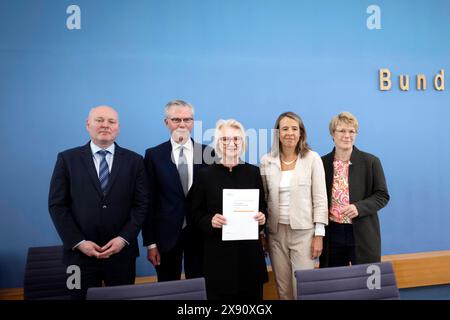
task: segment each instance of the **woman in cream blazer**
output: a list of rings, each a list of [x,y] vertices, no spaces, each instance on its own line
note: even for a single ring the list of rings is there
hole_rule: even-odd
[[[325,227],[328,223],[328,204],[324,169],[320,156],[315,152],[311,150],[306,141],[307,136],[304,125],[300,117],[292,112],[287,112],[280,115],[276,121],[274,140],[271,152],[261,159],[261,170],[268,208],[268,218],[266,226],[268,244],[270,257],[280,299],[295,299],[296,293],[296,284],[294,272],[301,269],[311,269],[315,267],[315,260],[320,256],[323,246],[322,239],[325,234]]]

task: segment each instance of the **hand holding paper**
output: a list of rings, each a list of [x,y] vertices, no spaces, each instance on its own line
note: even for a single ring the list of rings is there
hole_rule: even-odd
[[[211,222],[213,228],[222,228],[223,225],[226,225],[227,222],[225,217],[222,215],[218,213],[216,213],[212,219]]]
[[[256,221],[257,221],[259,225],[263,225],[265,222],[265,216],[262,212],[258,212],[256,216],[255,214],[255,217],[254,217]]]

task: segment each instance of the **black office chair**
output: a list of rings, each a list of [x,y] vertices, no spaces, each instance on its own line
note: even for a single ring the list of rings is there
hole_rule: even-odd
[[[399,299],[399,293],[391,262],[382,262],[378,263],[339,267],[295,271],[297,286],[297,300],[363,300],[386,299]],[[379,282],[377,283],[376,278],[379,274]]]
[[[206,300],[205,278],[196,278],[194,279],[180,280],[134,285],[128,285],[104,287],[97,287],[89,288],[87,292],[87,300]]]
[[[70,294],[67,288],[66,282],[68,275],[66,272],[66,267],[62,262],[62,255],[63,251],[62,246],[50,246],[46,247],[32,247],[28,249],[25,271],[24,282],[24,300],[66,300],[70,299]]]

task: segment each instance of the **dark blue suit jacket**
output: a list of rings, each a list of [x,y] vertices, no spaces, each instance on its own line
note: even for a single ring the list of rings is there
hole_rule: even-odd
[[[57,159],[50,185],[49,198],[49,208],[50,214],[59,235],[63,241],[64,251],[63,259],[65,263],[72,264],[86,263],[93,260],[77,250],[71,249],[82,240],[91,240],[101,247],[115,237],[120,236],[129,242],[118,255],[134,258],[139,255],[137,243],[137,237],[148,211],[148,183],[142,157],[136,153],[120,147],[116,144],[114,158],[110,177],[105,195],[103,194],[93,159],[90,143],[82,146],[59,153]]]
[[[149,215],[143,227],[143,241],[144,247],[156,242],[159,251],[167,251],[173,248],[181,234],[184,218],[186,215],[187,225],[191,227],[190,202],[190,192],[185,197],[176,165],[172,160],[172,146],[170,140],[155,147],[146,150],[144,161],[147,170],[150,189],[151,200],[149,206]],[[211,162],[214,154],[213,150],[207,146],[193,142],[194,150],[193,181],[195,182],[199,170],[206,166],[205,160]]]

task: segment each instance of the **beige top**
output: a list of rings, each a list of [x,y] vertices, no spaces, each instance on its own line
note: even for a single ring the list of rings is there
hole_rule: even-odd
[[[328,224],[328,207],[326,186],[324,168],[320,157],[315,151],[310,151],[302,158],[298,158],[292,175],[290,189],[289,222],[292,229],[309,229],[313,228],[315,223],[319,223]],[[280,160],[278,156],[274,157],[269,153],[262,157],[260,167],[268,208],[268,219],[266,225],[269,233],[276,233],[278,228],[280,202],[279,195],[280,195],[281,165]]]
[[[290,184],[294,170],[290,170],[286,171],[282,171],[281,176],[279,188],[280,192],[279,199],[279,223],[284,224],[289,224],[289,214],[290,200],[291,188]]]

